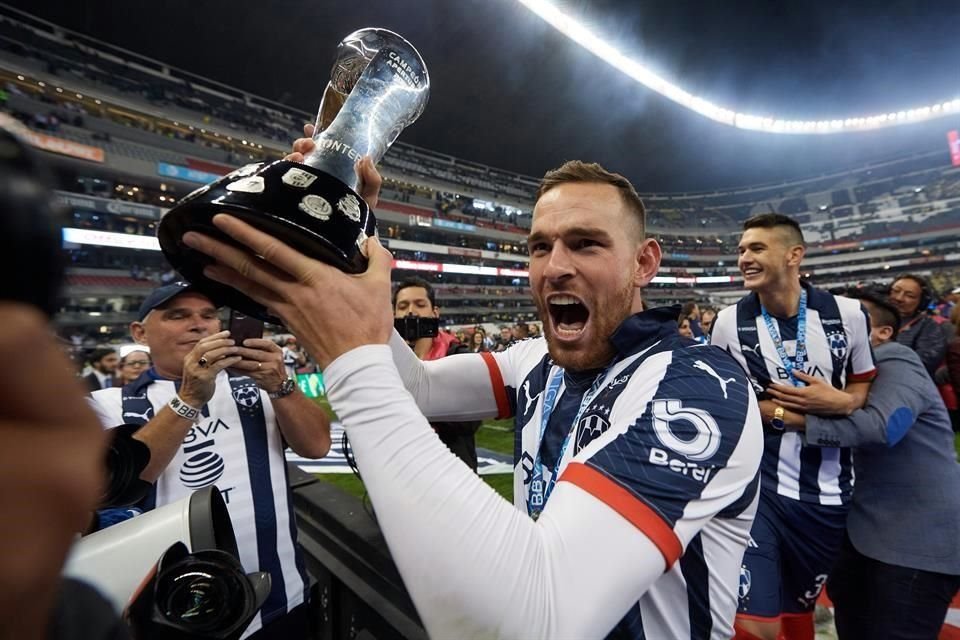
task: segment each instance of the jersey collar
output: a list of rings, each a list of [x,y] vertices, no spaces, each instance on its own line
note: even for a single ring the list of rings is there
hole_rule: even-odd
[[[618,352],[618,359],[640,352],[660,340],[672,341],[678,338],[678,331],[677,320],[681,311],[681,305],[656,307],[633,315],[624,320],[611,337],[610,341]]]

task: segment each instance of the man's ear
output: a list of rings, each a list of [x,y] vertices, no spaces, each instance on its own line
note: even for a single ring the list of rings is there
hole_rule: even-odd
[[[146,345],[146,328],[142,322],[135,321],[130,323],[129,330],[133,339],[137,344]]]
[[[882,341],[885,342],[892,340],[894,337],[893,327],[889,326],[883,326],[879,327],[874,328],[878,333]]]
[[[787,256],[787,261],[789,266],[799,266],[803,261],[805,254],[805,247],[802,245],[794,245],[788,249]]]
[[[652,238],[647,238],[640,243],[637,248],[634,281],[634,286],[640,288],[645,287],[656,276],[659,269],[662,257],[662,251],[657,241]]]

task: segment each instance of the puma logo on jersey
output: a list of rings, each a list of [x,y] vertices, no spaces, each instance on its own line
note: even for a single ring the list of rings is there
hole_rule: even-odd
[[[709,365],[700,360],[694,362],[693,367],[701,370],[717,380],[721,387],[725,399],[728,399],[727,388],[728,384],[735,382],[735,378],[732,377],[724,379]]]
[[[752,347],[746,346],[742,346],[742,351],[748,351],[759,357],[763,357],[760,350],[760,344],[758,343]]]
[[[524,410],[525,414],[531,407],[535,405],[542,392],[538,392],[535,396],[531,397],[529,393],[530,387],[530,380],[527,380],[522,387],[526,400],[526,404]]]
[[[133,417],[138,418],[146,422],[152,419],[153,415],[153,407],[148,407],[146,411],[142,413],[143,414],[130,411],[124,411],[122,417],[125,419],[129,417]]]

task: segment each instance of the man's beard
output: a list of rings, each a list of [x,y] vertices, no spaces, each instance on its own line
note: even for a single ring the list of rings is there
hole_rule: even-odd
[[[628,281],[617,295],[597,306],[588,319],[592,336],[590,344],[567,348],[562,344],[557,344],[553,339],[553,319],[548,309],[544,308],[538,298],[537,304],[541,321],[552,330],[545,332],[549,354],[554,362],[565,369],[573,371],[582,371],[606,367],[614,358],[616,351],[609,339],[624,320],[632,315],[632,307],[635,288],[632,281]]]

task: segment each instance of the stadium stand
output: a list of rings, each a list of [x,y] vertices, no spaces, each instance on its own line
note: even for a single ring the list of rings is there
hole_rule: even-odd
[[[66,242],[73,267],[64,302],[65,321],[105,340],[124,331],[129,314],[150,284],[176,276],[165,266],[153,239],[157,221],[177,198],[243,163],[280,158],[310,115],[90,39],[10,10],[0,15],[0,106],[38,134],[35,143],[56,163],[61,199],[70,211],[71,241]],[[724,306],[742,295],[735,261],[740,224],[751,215],[774,210],[800,220],[809,245],[805,277],[823,287],[847,286],[908,271],[945,274],[960,268],[960,243],[953,239],[960,224],[960,169],[949,167],[946,151],[889,159],[844,172],[793,181],[706,193],[642,194],[648,209],[648,228],[664,248],[664,269],[647,294],[652,304],[694,300]],[[537,180],[398,142],[380,162],[385,181],[379,214],[381,235],[396,256],[396,279],[415,272],[438,285],[445,319],[456,326],[533,319],[536,314],[525,295],[526,238]],[[957,280],[939,277],[943,289]],[[111,315],[82,316],[83,309]]]

